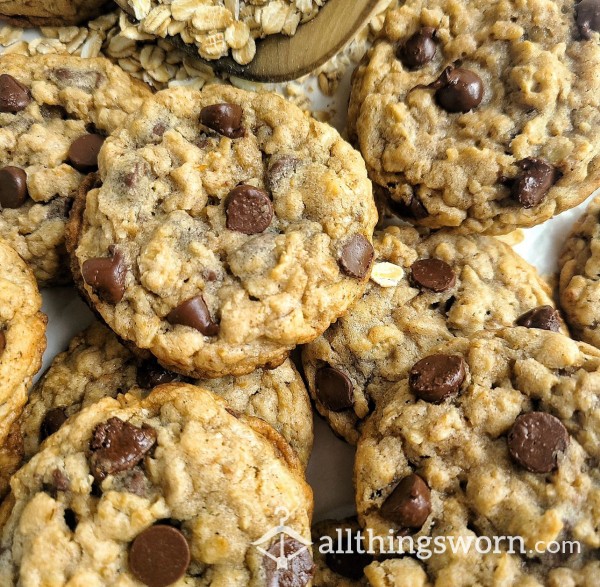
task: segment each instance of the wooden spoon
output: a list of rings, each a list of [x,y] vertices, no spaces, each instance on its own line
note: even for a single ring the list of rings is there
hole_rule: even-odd
[[[195,45],[187,45],[177,36],[171,40],[186,53],[206,63],[218,72],[257,82],[280,82],[296,79],[312,71],[324,63],[345,46],[359,29],[370,20],[381,0],[328,0],[312,20],[298,27],[296,34],[292,37],[279,34],[269,36],[257,43],[256,55],[252,62],[247,65],[240,65],[228,56],[216,60],[210,61],[201,58]],[[126,0],[116,0],[117,4],[130,15],[134,13]]]

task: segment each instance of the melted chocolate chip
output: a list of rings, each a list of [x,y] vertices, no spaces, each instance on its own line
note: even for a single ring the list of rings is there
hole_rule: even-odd
[[[338,262],[343,272],[349,276],[361,279],[365,277],[369,271],[374,257],[374,248],[364,235],[356,234],[351,237],[342,248]]]
[[[0,205],[4,208],[9,208],[13,209],[21,207],[25,202],[28,196],[27,179],[27,174],[23,169],[13,166],[6,166],[0,170]]]
[[[315,376],[315,380],[316,394],[319,401],[329,410],[336,412],[340,412],[352,408],[354,401],[354,392],[352,383],[345,373],[335,368],[329,366],[318,369]]]
[[[140,581],[149,587],[166,587],[176,582],[185,575],[190,563],[190,550],[185,536],[175,527],[159,524],[148,528],[136,537],[131,546],[129,554],[129,567],[133,575]]]
[[[446,291],[454,287],[456,280],[456,276],[451,266],[441,260],[433,258],[417,260],[411,267],[411,277],[414,284],[422,288],[428,289],[438,293]]]
[[[311,554],[310,549],[295,540],[290,538],[286,538],[283,543],[283,552],[281,552],[281,544],[278,539],[269,547],[268,552],[275,557],[285,556],[287,563],[287,568],[278,568],[277,563],[270,558],[265,556],[263,560],[267,581],[266,580],[267,587],[304,587],[309,583],[313,576],[314,566]]]
[[[422,527],[431,512],[431,496],[430,489],[422,478],[419,475],[411,474],[401,480],[384,502],[380,511],[382,517],[395,523],[404,528],[413,529],[418,529]]]
[[[87,134],[75,140],[71,145],[68,152],[68,159],[70,164],[76,169],[82,173],[89,173],[98,170],[98,156],[101,148],[106,138],[98,134]]]
[[[133,468],[156,443],[156,431],[148,426],[137,427],[116,417],[112,417],[107,421],[96,426],[90,445],[90,468],[92,473],[97,481],[102,481],[106,476]]]
[[[436,29],[429,27],[425,27],[415,33],[398,49],[396,55],[407,69],[417,69],[422,67],[428,63],[434,58],[437,48],[435,40]]]
[[[169,323],[174,325],[178,324],[190,327],[200,331],[204,336],[216,336],[219,331],[219,326],[213,320],[202,296],[197,296],[183,302],[169,313],[166,318]]]
[[[82,276],[84,281],[92,288],[99,298],[108,303],[112,304],[116,304],[122,300],[125,292],[125,281],[127,270],[122,253],[112,245],[109,250],[112,256],[107,258],[94,258],[86,260],[82,266]]]
[[[157,363],[155,359],[150,359],[143,362],[137,369],[136,380],[137,384],[143,389],[151,389],[159,385],[173,382],[179,380],[179,375],[167,370]]]
[[[200,115],[200,123],[222,135],[232,139],[240,138],[245,134],[242,125],[242,118],[243,110],[239,105],[224,103],[209,106],[202,108]]]
[[[582,0],[576,7],[576,21],[582,38],[587,39],[591,39],[593,31],[600,32],[600,0]]]
[[[13,77],[7,74],[2,74],[0,77],[0,112],[7,113],[16,113],[22,111],[28,106],[32,99],[28,89]]]
[[[514,181],[511,192],[512,198],[519,202],[526,209],[534,207],[543,201],[550,189],[558,179],[559,175],[556,168],[542,159],[536,158],[526,158],[516,164],[521,168],[521,172]]]
[[[349,541],[347,534],[343,534],[340,541],[334,542],[336,553],[327,553],[325,559],[326,564],[333,572],[346,578],[358,581],[364,577],[364,568],[373,562],[374,558],[371,554],[365,553],[353,552],[357,543],[357,539],[360,532],[354,532]]]
[[[265,184],[268,190],[272,193],[278,190],[283,182],[290,179],[295,173],[300,164],[300,160],[290,155],[283,155],[270,164],[270,165],[265,178]]]
[[[541,329],[555,332],[559,332],[561,324],[560,320],[560,316],[557,310],[548,305],[544,305],[533,309],[523,314],[516,320],[516,324],[523,327]]]
[[[435,95],[438,105],[449,113],[466,113],[480,105],[484,94],[483,82],[479,76],[471,70],[450,66],[445,69],[437,80],[425,87],[436,90]]]
[[[560,420],[550,414],[543,412],[532,412],[522,415],[517,418],[507,438],[509,453],[513,460],[529,471],[535,473],[548,473],[557,468],[558,455],[566,450],[569,439],[568,432]]]
[[[65,474],[59,469],[54,469],[52,472],[52,486],[56,491],[65,492],[70,489],[70,484],[69,480]]]
[[[424,358],[414,364],[409,373],[409,383],[411,391],[422,400],[435,403],[442,401],[449,396],[458,392],[466,376],[466,365],[464,359],[458,355],[435,354]]]
[[[62,407],[57,407],[48,411],[43,420],[40,429],[40,441],[42,441],[59,430],[62,425],[67,419],[66,408]]]
[[[268,193],[261,189],[248,185],[240,185],[235,188],[229,193],[226,203],[226,214],[227,216],[226,225],[228,229],[249,235],[261,233],[269,227],[273,218],[273,206]]]

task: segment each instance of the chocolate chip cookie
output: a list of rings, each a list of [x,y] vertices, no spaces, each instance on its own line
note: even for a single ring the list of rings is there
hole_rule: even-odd
[[[137,117],[105,142],[100,154],[100,187],[89,191],[72,215],[69,236],[73,272],[89,302],[119,336],[141,349],[151,351],[166,368],[197,378],[245,374],[262,365],[278,366],[294,346],[317,338],[366,288],[374,255],[371,241],[377,213],[363,161],[332,127],[317,122],[275,94],[247,92],[226,86],[210,86],[200,92],[182,88],[165,90],[143,104]]]
[[[60,428],[68,417],[104,398],[124,394],[136,400],[144,396],[157,385],[183,380],[179,376],[160,367],[154,360],[140,361],[124,346],[110,330],[100,323],[95,323],[71,341],[68,350],[58,355],[44,376],[32,389],[20,420],[14,424],[13,436],[22,440],[14,449],[16,456],[12,473],[39,451],[41,442]],[[308,395],[300,376],[289,360],[274,370],[259,369],[245,376],[208,380],[188,381],[222,397],[233,411],[265,420],[287,440],[304,467],[308,464],[313,439],[312,412]]]
[[[361,299],[320,337],[303,349],[303,362],[309,388],[319,411],[329,422],[336,433],[352,443],[356,442],[363,422],[387,388],[404,376],[413,363],[435,346],[456,336],[469,335],[479,330],[520,324],[534,328],[565,331],[562,320],[554,308],[550,290],[533,268],[503,243],[493,237],[457,235],[443,232],[424,238],[413,227],[389,227],[374,234],[376,257],[368,288]]]
[[[0,581],[1,585],[28,584],[42,576],[47,584],[124,585],[163,587],[179,582],[200,585],[310,585],[313,565],[309,544],[312,494],[301,473],[300,465],[284,440],[262,420],[230,413],[225,402],[202,388],[178,383],[161,386],[144,399],[127,403],[108,397],[72,417],[12,479],[12,493],[3,507],[3,523],[0,538]],[[290,559],[287,569],[276,566],[280,543],[279,524],[287,525],[282,548]]]
[[[46,328],[47,318],[41,311],[42,300],[32,273],[15,251],[0,239],[0,479],[6,469],[12,467],[15,438],[9,435],[11,427],[20,414],[27,399],[27,393],[33,377],[40,368],[43,353],[46,347]]]
[[[27,27],[34,26],[59,26],[76,24],[99,16],[108,6],[109,2],[105,0],[0,0],[0,19],[5,20],[14,25]]]
[[[520,537],[524,548],[516,550],[521,564],[513,565],[546,585],[559,585],[556,576],[573,577],[589,568],[591,576],[600,569],[597,559],[600,477],[596,463],[600,454],[598,438],[600,410],[600,351],[588,345],[576,342],[559,333],[516,327],[449,341],[415,363],[408,374],[389,393],[364,428],[357,450],[355,473],[357,506],[360,521],[377,535],[431,536],[441,531],[450,508],[464,508],[462,527],[479,536]],[[554,552],[555,544],[578,541],[581,552],[574,554]],[[444,566],[434,555],[426,564],[433,578],[443,572]],[[593,585],[593,581],[569,584]],[[504,584],[522,584],[512,580]]]
[[[545,0],[525,5],[514,0],[504,2],[437,0],[411,0],[389,13],[381,36],[355,73],[350,106],[350,136],[359,143],[372,179],[383,188],[399,214],[418,224],[434,228],[455,227],[465,233],[506,233],[517,227],[534,226],[565,210],[574,207],[600,186],[600,77],[600,20],[597,0]]]
[[[570,235],[565,244],[559,260],[560,272],[559,288],[560,294],[560,303],[570,327],[575,335],[582,340],[600,348],[600,331],[598,327],[600,320],[599,302],[600,298],[600,229],[599,221],[600,207],[600,196],[597,196],[589,205],[586,212],[574,226]]]
[[[0,236],[10,243],[32,268],[41,286],[69,281],[64,242],[64,228],[73,197],[86,174],[97,167],[97,153],[106,135],[124,121],[125,117],[138,109],[143,98],[152,95],[147,87],[104,59],[85,59],[61,55],[27,56],[7,55],[0,58]]]

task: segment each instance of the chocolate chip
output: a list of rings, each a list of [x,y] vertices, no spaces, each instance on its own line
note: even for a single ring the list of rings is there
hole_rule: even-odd
[[[183,302],[169,313],[166,317],[167,321],[174,325],[178,324],[190,327],[200,331],[204,336],[216,336],[219,331],[219,326],[211,318],[210,313],[202,296],[197,296]]]
[[[371,554],[365,553],[354,552],[355,546],[358,542],[360,536],[360,532],[354,532],[349,541],[347,534],[342,535],[341,539],[334,543],[336,552],[326,554],[325,561],[327,565],[333,572],[346,578],[358,581],[364,577],[364,568],[373,562],[374,558]]]
[[[24,204],[28,196],[27,179],[27,174],[23,169],[13,166],[6,166],[0,170],[0,205],[4,208],[19,208]]]
[[[87,134],[75,140],[71,145],[68,152],[68,158],[69,162],[74,168],[83,173],[88,173],[98,169],[98,156],[101,148],[106,138],[98,134]]]
[[[417,260],[411,267],[411,277],[414,284],[420,287],[428,289],[438,293],[446,291],[454,287],[456,280],[456,276],[451,266],[445,262],[441,260],[433,258]]]
[[[131,546],[129,554],[129,567],[133,575],[140,581],[150,587],[166,587],[176,582],[184,576],[190,563],[190,550],[186,538],[178,529],[171,526],[159,524],[149,527],[136,537]]]
[[[147,496],[150,488],[150,483],[142,470],[138,467],[134,467],[132,470],[119,472],[115,475],[111,487],[117,491],[125,491],[141,497]]]
[[[42,422],[40,429],[40,441],[42,441],[59,430],[62,425],[67,419],[66,408],[62,407],[56,407],[47,412]]]
[[[435,354],[424,358],[414,364],[409,373],[409,383],[411,391],[422,400],[429,402],[440,402],[449,396],[458,392],[466,376],[466,365],[464,359],[458,355]]]
[[[507,438],[509,452],[512,459],[530,472],[539,473],[549,473],[557,467],[558,454],[566,450],[569,439],[569,435],[565,427],[560,420],[550,414],[543,412],[531,412],[522,415],[517,418]]]
[[[82,276],[84,281],[92,288],[99,298],[108,303],[115,304],[121,301],[124,295],[125,289],[125,281],[127,270],[122,253],[112,245],[109,249],[112,257],[104,258],[94,258],[86,260],[82,266]]]
[[[560,320],[560,316],[557,310],[550,306],[545,305],[533,309],[523,314],[516,320],[516,324],[523,327],[541,329],[555,332],[559,332],[561,324]]]
[[[335,368],[329,366],[318,369],[315,376],[315,380],[316,394],[319,401],[328,409],[334,412],[340,412],[344,410],[352,408],[354,401],[354,394],[352,382],[343,372]]]
[[[63,472],[59,469],[54,469],[52,472],[52,485],[56,491],[67,492],[70,488],[70,484],[69,480]]]
[[[396,55],[407,69],[417,69],[422,67],[428,63],[434,58],[437,48],[435,40],[436,30],[430,27],[425,27],[415,33],[398,49]]]
[[[163,136],[167,128],[167,126],[164,122],[160,121],[154,125],[154,126],[152,130],[153,135],[155,135],[159,137]]]
[[[202,124],[224,136],[234,139],[244,136],[244,130],[242,126],[242,116],[243,112],[241,106],[234,104],[223,103],[209,106],[202,108],[200,115],[200,121]]]
[[[265,184],[268,190],[272,193],[279,189],[283,181],[290,179],[294,174],[300,163],[300,160],[290,155],[283,155],[270,164],[266,175]]]
[[[229,192],[226,203],[226,214],[227,216],[226,225],[228,229],[249,235],[261,233],[269,227],[273,218],[273,206],[268,193],[261,189],[248,185],[240,185]]]
[[[351,237],[342,248],[338,262],[343,272],[350,276],[362,279],[367,275],[374,257],[374,248],[364,235],[356,234]]]
[[[107,421],[96,426],[90,445],[90,469],[96,480],[101,482],[108,475],[133,468],[156,443],[156,431],[148,426],[137,427],[116,417],[112,417]]]
[[[283,549],[280,540],[276,540],[268,549],[269,554],[275,557],[279,557],[283,556],[287,561],[287,566],[283,568],[278,568],[277,562],[266,556],[264,558],[264,566],[266,573],[266,583],[267,587],[305,587],[311,580],[313,575],[314,567],[310,549],[292,538],[286,538],[283,543]]]
[[[380,510],[381,515],[386,519],[391,521],[404,528],[413,529],[418,529],[422,527],[431,512],[431,495],[430,490],[425,481],[418,474],[411,474],[401,480],[384,502]]]
[[[577,18],[576,19],[581,36],[585,39],[590,39],[592,35],[592,31],[600,32],[600,0],[582,0],[576,7]]]
[[[16,113],[22,111],[28,106],[32,99],[28,89],[13,77],[7,74],[2,74],[0,77],[0,112],[7,113]]]
[[[78,520],[76,514],[72,509],[68,508],[64,510],[64,519],[65,523],[71,532],[75,532],[78,524]]]
[[[137,369],[136,381],[139,386],[144,389],[151,389],[161,384],[170,383],[179,379],[177,374],[167,370],[161,366],[154,359],[150,359],[143,362]]]
[[[559,175],[556,168],[542,159],[536,158],[527,158],[516,163],[521,168],[521,172],[514,181],[511,192],[512,198],[519,202],[526,209],[531,208],[542,202],[550,189],[558,179]]]
[[[450,66],[445,69],[437,80],[425,87],[436,90],[435,95],[438,105],[449,113],[466,113],[480,105],[484,95],[483,82],[479,76],[471,70]]]

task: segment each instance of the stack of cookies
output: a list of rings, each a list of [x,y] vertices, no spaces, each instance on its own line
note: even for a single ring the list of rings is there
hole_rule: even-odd
[[[106,58],[0,55],[0,293],[0,497],[0,584],[8,586],[196,585],[272,587],[569,585],[586,587],[600,584],[600,313],[600,199],[595,199],[565,244],[560,260],[559,296],[566,322],[555,305],[554,292],[533,268],[495,235],[539,224],[583,202],[600,184],[600,1],[592,0],[483,1],[411,0],[388,11],[382,32],[353,76],[348,118],[349,140],[274,93],[245,91],[223,83],[198,90],[179,85],[155,93]],[[355,446],[356,517],[312,523],[313,495],[304,475],[313,444],[313,405],[340,438]],[[205,38],[192,29],[229,38],[227,50],[243,50],[232,34],[283,2],[264,2],[260,9],[223,3],[234,19],[217,25],[205,2],[130,2],[129,8],[145,35],[161,13],[169,16],[156,35],[191,35],[201,50]],[[47,342],[39,287],[73,284],[97,317],[31,386]],[[294,3],[279,30],[290,33],[322,3]],[[33,1],[26,14],[15,2],[0,2],[2,16],[45,16]],[[494,541],[495,549],[452,549],[449,540]],[[439,549],[411,551],[407,545],[434,545]]]

